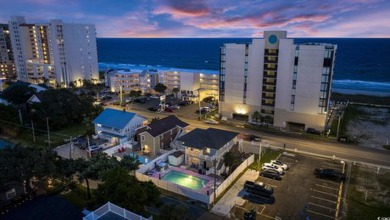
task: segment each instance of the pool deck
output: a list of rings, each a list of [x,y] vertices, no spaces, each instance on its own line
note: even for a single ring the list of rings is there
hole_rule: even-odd
[[[169,168],[163,171],[159,172],[155,172],[152,176],[152,177],[157,178],[161,178],[161,179],[168,173],[173,170],[179,172],[183,173],[200,178],[201,179],[208,180],[208,182],[205,186],[198,190],[193,190],[203,194],[207,194],[207,192],[211,193],[211,191],[213,188],[214,182],[214,178],[197,173],[192,171],[181,168],[176,167],[172,166],[169,166]],[[190,189],[192,188],[187,188]]]

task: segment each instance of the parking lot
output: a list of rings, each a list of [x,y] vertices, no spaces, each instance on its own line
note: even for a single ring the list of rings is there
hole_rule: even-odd
[[[274,204],[258,204],[247,201],[241,206],[236,205],[231,212],[235,217],[242,218],[244,213],[254,209],[257,211],[257,219],[274,219],[279,216],[282,219],[305,219],[308,217],[311,219],[334,219],[337,217],[340,204],[342,186],[342,182],[316,178],[313,172],[315,168],[330,168],[342,172],[344,164],[337,160],[332,160],[294,154],[282,154],[278,160],[282,161],[291,167],[287,170],[280,181],[262,177],[256,179],[273,187],[275,200]]]

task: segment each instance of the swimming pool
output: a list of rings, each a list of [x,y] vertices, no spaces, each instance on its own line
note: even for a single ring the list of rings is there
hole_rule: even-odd
[[[170,171],[170,172],[163,176],[163,180],[167,181],[196,190],[198,190],[204,187],[209,181],[204,179],[187,174],[173,170]]]
[[[135,154],[133,155],[134,154],[130,154],[130,156],[134,156],[133,157],[138,159],[138,161],[142,164],[146,164],[150,162],[151,160],[152,162],[152,159],[145,156],[143,156]]]
[[[5,148],[7,146],[11,146],[12,144],[3,140],[0,140],[0,149]]]

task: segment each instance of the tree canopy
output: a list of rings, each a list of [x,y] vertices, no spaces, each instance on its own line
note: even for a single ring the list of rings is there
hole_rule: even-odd
[[[160,83],[159,83],[155,85],[154,90],[157,92],[162,93],[166,93],[164,92],[168,89],[167,88],[164,84]]]
[[[65,89],[57,89],[55,90],[47,90],[40,93],[40,103],[34,103],[32,106],[32,118],[39,128],[46,128],[46,118],[49,117],[50,128],[54,130],[64,128],[69,126],[75,124],[82,122],[86,118],[95,118],[101,111],[101,107],[93,106],[93,98],[89,96],[79,96],[75,95],[72,91]]]

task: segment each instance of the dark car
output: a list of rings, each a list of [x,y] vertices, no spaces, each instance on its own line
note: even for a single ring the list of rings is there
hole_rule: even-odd
[[[244,185],[244,189],[251,193],[259,195],[267,195],[269,196],[273,194],[274,190],[272,187],[262,182],[258,182],[246,181]]]
[[[134,99],[134,103],[135,102],[143,104],[146,103],[146,99],[144,98],[138,98]]]
[[[185,106],[190,104],[190,102],[188,101],[182,101],[178,103],[180,106]]]
[[[105,96],[102,98],[102,102],[103,101],[111,100],[113,98],[110,96]]]
[[[243,196],[245,197],[242,198],[249,200],[251,202],[258,204],[273,204],[275,201],[275,199],[273,195],[264,196],[262,195],[258,195],[250,193]]]
[[[161,108],[158,107],[160,106],[157,106],[153,107],[149,107],[148,110],[151,111],[156,111]]]
[[[321,133],[321,131],[319,131],[313,128],[309,128],[305,131],[309,134],[311,134],[320,135]]]
[[[345,175],[341,172],[337,171],[333,169],[324,169],[316,168],[314,171],[314,175],[318,178],[330,179],[331,180],[344,181],[345,179]]]
[[[260,176],[270,178],[276,180],[281,180],[281,177],[278,171],[269,169],[265,170],[263,170],[260,172]]]

